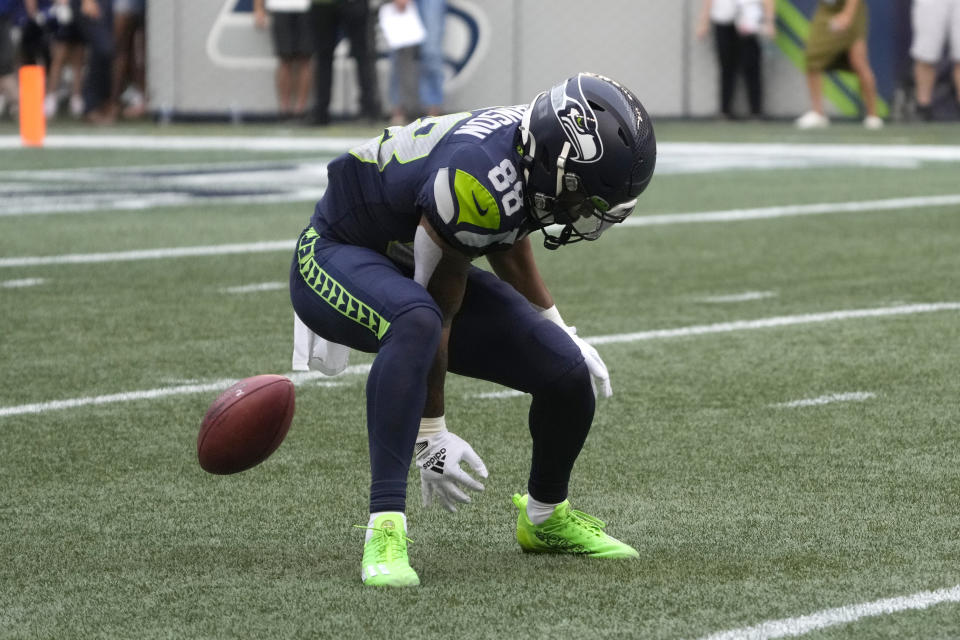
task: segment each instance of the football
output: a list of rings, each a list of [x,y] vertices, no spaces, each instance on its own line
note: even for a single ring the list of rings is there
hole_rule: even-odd
[[[220,394],[207,411],[203,419],[197,442],[198,463],[206,471],[216,474],[231,474],[246,470],[266,460],[279,446],[288,432],[293,417],[295,404],[295,391],[292,381],[281,375],[257,375],[239,381]]]

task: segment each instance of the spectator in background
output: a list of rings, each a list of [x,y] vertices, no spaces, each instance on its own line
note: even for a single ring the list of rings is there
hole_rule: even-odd
[[[914,60],[914,71],[916,87],[917,114],[924,120],[930,120],[932,116],[931,111],[937,72],[936,64],[940,61],[944,46],[949,41],[951,54],[953,61],[953,75],[957,101],[960,103],[960,0],[914,0],[912,8],[913,38],[911,56]]]
[[[20,0],[0,0],[0,118],[5,115],[8,108],[15,104],[17,100],[17,86],[15,58],[15,48],[13,40],[13,26],[18,13],[22,12],[23,8]]]
[[[301,117],[305,115],[309,97],[311,77],[310,59],[315,48],[313,34],[309,16],[310,0],[254,0],[255,25],[262,29],[270,25],[273,48],[278,60],[275,76],[276,91],[279,111],[282,118]]]
[[[12,105],[16,101],[17,87],[15,75],[13,31],[14,11],[14,0],[0,0],[0,118],[6,115],[8,105]]]
[[[316,41],[314,75],[314,85],[316,101],[312,120],[314,124],[325,125],[330,123],[330,106],[334,50],[337,44],[340,29],[348,39],[352,56],[356,61],[357,80],[360,92],[360,116],[371,121],[379,120],[381,116],[380,104],[374,64],[375,60],[372,43],[373,37],[371,14],[367,0],[312,0],[310,16]]]
[[[420,74],[420,47],[425,37],[425,29],[416,3],[393,1],[388,1],[381,5],[379,12],[379,23],[386,43],[390,49],[390,62],[389,95],[391,110],[390,125],[401,126],[409,122],[409,115],[420,111],[418,96],[418,86]]]
[[[51,0],[22,0],[26,15],[26,19],[21,31],[20,52],[20,64],[25,65],[39,65],[49,69],[50,62],[49,39],[45,26],[51,6]]]
[[[428,116],[441,115],[444,96],[445,75],[443,57],[443,42],[446,11],[446,0],[415,0],[427,35],[420,48],[420,67],[419,92],[421,104]],[[404,4],[410,0],[394,0],[395,3]]]
[[[865,0],[820,0],[812,21],[806,49],[806,76],[812,109],[797,119],[794,124],[801,129],[826,128],[829,124],[829,118],[825,115],[822,93],[822,72],[840,69],[852,70],[858,77],[863,100],[867,113],[863,123],[866,128],[873,130],[883,128],[883,122],[876,112],[876,81],[869,62],[867,42],[868,26],[868,13]]]
[[[391,73],[389,87],[389,93],[391,105],[391,125],[402,126],[409,122],[409,114],[416,112],[419,108],[417,89],[417,82],[419,75],[418,45],[395,49],[391,51]]]
[[[87,121],[96,124],[111,124],[115,119],[116,114],[111,99],[111,89],[115,48],[113,34],[113,0],[70,0],[71,9],[88,48],[87,67],[83,86],[84,116]]]
[[[82,117],[84,111],[83,86],[86,52],[86,45],[79,26],[79,21],[74,14],[69,0],[55,0],[50,12],[47,25],[52,37],[51,47],[51,60],[48,74],[44,108],[47,119],[56,117],[61,99],[61,85],[66,67],[70,67],[69,107],[70,113],[76,118]]]
[[[114,36],[116,47],[116,54],[114,58],[111,102],[114,110],[118,112],[125,118],[140,118],[145,112],[145,24],[146,0],[113,0],[114,28]]]
[[[720,74],[720,103],[722,116],[727,119],[736,119],[733,109],[733,101],[737,78],[742,73],[746,86],[751,115],[756,118],[763,118],[763,103],[761,53],[760,35],[772,39],[775,35],[775,15],[774,0],[704,0],[696,33],[698,38],[703,39],[708,33],[712,25]]]

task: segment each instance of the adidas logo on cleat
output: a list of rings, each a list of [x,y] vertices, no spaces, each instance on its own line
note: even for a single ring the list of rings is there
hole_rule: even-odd
[[[586,553],[589,551],[581,544],[572,542],[566,538],[552,533],[537,530],[533,533],[539,540],[553,549],[566,553],[579,554]]]

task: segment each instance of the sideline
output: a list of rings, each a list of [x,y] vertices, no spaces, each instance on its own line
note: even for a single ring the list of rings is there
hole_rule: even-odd
[[[155,135],[127,135],[123,134],[89,135],[47,135],[44,140],[44,148],[63,149],[150,150],[195,151],[310,151],[334,153],[338,154],[367,141],[369,137],[330,137],[238,136],[183,136],[159,134]],[[0,150],[21,149],[22,143],[19,136],[0,136]]]
[[[44,142],[45,148],[62,149],[116,149],[139,150],[213,151],[310,151],[334,153],[342,153],[376,136],[354,137],[288,136],[206,136],[166,135],[161,132],[153,135],[109,134],[47,135]],[[739,143],[661,142],[658,146],[658,154],[700,157],[707,155],[729,156],[818,159],[828,159],[845,162],[864,160],[960,162],[960,145],[897,144]],[[0,150],[18,150],[23,147],[19,135],[0,135]]]
[[[588,337],[584,341],[595,345],[711,334],[765,328],[790,326],[831,321],[949,311],[960,311],[960,301],[928,304],[906,305],[894,307],[854,310],[787,316],[633,333]],[[207,383],[119,393],[101,396],[86,397],[23,405],[0,407],[0,418],[17,415],[42,413],[85,406],[106,404],[214,391],[226,388],[236,380],[220,380]],[[310,372],[290,374],[290,378],[298,385],[311,381],[324,386],[336,386],[338,382],[323,382],[325,375]],[[370,364],[349,366],[344,374],[359,374],[369,372]]]

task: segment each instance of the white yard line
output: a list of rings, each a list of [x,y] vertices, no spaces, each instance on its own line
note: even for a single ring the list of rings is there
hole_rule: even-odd
[[[625,226],[653,226],[692,223],[726,222],[824,214],[883,211],[960,205],[960,193],[937,196],[925,196],[859,201],[778,206],[755,208],[709,211],[694,213],[631,216],[621,223]]]
[[[278,203],[305,202],[315,202],[322,197],[324,189],[301,188],[275,194],[246,194],[197,197],[188,193],[154,193],[142,196],[127,192],[115,194],[107,193],[100,193],[78,197],[63,196],[59,198],[54,193],[36,197],[30,194],[11,204],[12,209],[0,209],[0,217],[16,217],[35,214],[90,213],[109,211],[140,211],[145,209],[193,205],[199,208],[214,204],[264,205]]]
[[[27,256],[0,258],[0,267],[13,267],[67,264],[86,264],[191,257],[283,251],[293,252],[296,240],[275,241],[167,248],[100,253],[55,255],[49,256]]]
[[[44,142],[44,147],[64,149],[110,149],[200,151],[310,151],[341,153],[367,141],[366,137],[330,137],[294,135],[286,136],[196,136],[167,135],[159,128],[156,134],[146,135],[121,134],[79,135],[47,135]],[[838,144],[795,143],[785,144],[753,143],[696,143],[660,142],[658,146],[658,154],[666,156],[702,157],[706,155],[760,157],[824,158],[845,161],[860,158],[879,159],[891,161],[923,161],[960,162],[960,145]],[[0,149],[20,149],[23,145],[18,135],[0,135]]]
[[[105,395],[84,397],[14,406],[0,407],[0,418],[10,416],[28,414],[37,414],[88,406],[131,402],[135,401],[201,393],[210,393],[223,390],[235,383],[237,379],[223,379],[209,382],[186,384],[162,388],[134,391]],[[336,381],[327,381],[321,374],[303,373],[289,374],[289,378],[297,385],[310,384],[315,386],[336,387],[344,383]],[[363,366],[357,368],[357,372],[363,369]]]
[[[905,315],[943,311],[960,311],[960,302],[946,302],[942,303],[904,305],[892,307],[850,310],[775,317],[675,328],[623,334],[619,334],[586,338],[587,342],[596,345],[625,342],[630,342],[691,336],[747,330],[817,323],[851,319]]]
[[[860,144],[774,143],[680,143],[658,143],[658,153],[698,157],[706,155],[733,155],[767,157],[821,158],[831,158],[836,160],[865,159],[904,160],[950,162],[960,161],[960,145],[910,145]]]
[[[706,636],[700,640],[768,640],[778,638],[799,636],[818,630],[842,624],[852,623],[864,618],[897,613],[902,611],[924,609],[943,603],[960,602],[960,584],[952,588],[921,592],[910,595],[885,599],[824,610],[799,617],[768,621],[754,626],[726,631]]]
[[[197,151],[312,151],[339,154],[367,141],[367,138],[334,138],[301,136],[297,137],[265,136],[261,137],[223,136],[130,135],[48,135],[44,141],[44,147],[54,149],[107,149]],[[19,136],[0,136],[0,149],[18,149],[22,147]]]
[[[934,196],[839,203],[822,203],[818,204],[726,210],[707,212],[670,214],[634,217],[628,218],[623,224],[627,226],[648,226],[705,222],[724,222],[819,214],[924,208],[960,204],[960,194],[944,196]],[[53,255],[49,256],[19,256],[0,258],[0,268],[62,264],[96,263],[265,252],[276,251],[292,251],[295,240],[281,240],[263,242],[169,248],[102,253]]]
[[[772,291],[749,291],[737,294],[716,295],[697,298],[696,301],[710,303],[730,303],[747,301],[751,301],[776,297],[777,293]]]
[[[14,406],[0,407],[0,417],[27,414],[35,414],[94,405],[99,405],[130,402],[139,400],[152,399],[181,395],[210,392],[227,388],[236,380],[219,380],[202,384],[189,384],[163,388],[134,391],[98,396],[92,396]]]
[[[839,393],[775,404],[772,407],[785,408],[806,407],[822,405],[839,402],[861,402],[876,397],[876,394],[871,392],[849,392],[845,393]]]
[[[260,283],[222,288],[220,291],[224,293],[235,294],[241,294],[266,291],[271,291],[285,289],[289,286],[287,282],[265,282]]]
[[[526,395],[526,393],[518,390],[509,389],[504,391],[477,393],[468,395],[468,397],[478,399],[500,399],[518,397]]]
[[[0,288],[20,288],[36,286],[40,285],[46,282],[46,278],[25,278],[23,279],[19,279],[0,281]]]
[[[831,321],[948,311],[960,311],[960,303],[946,303],[924,304],[788,316],[644,332],[590,337],[585,340],[592,344],[605,344],[701,335],[734,331],[798,325]],[[122,402],[212,391],[225,388],[236,380],[221,380],[209,383],[182,385],[174,387],[147,390],[5,407],[0,407],[0,418],[15,415],[41,413],[84,406]],[[318,379],[321,385],[326,378],[318,373],[306,372],[289,375],[296,385]],[[370,368],[369,364],[349,366],[342,375],[367,373]],[[494,397],[511,397],[507,394]]]

